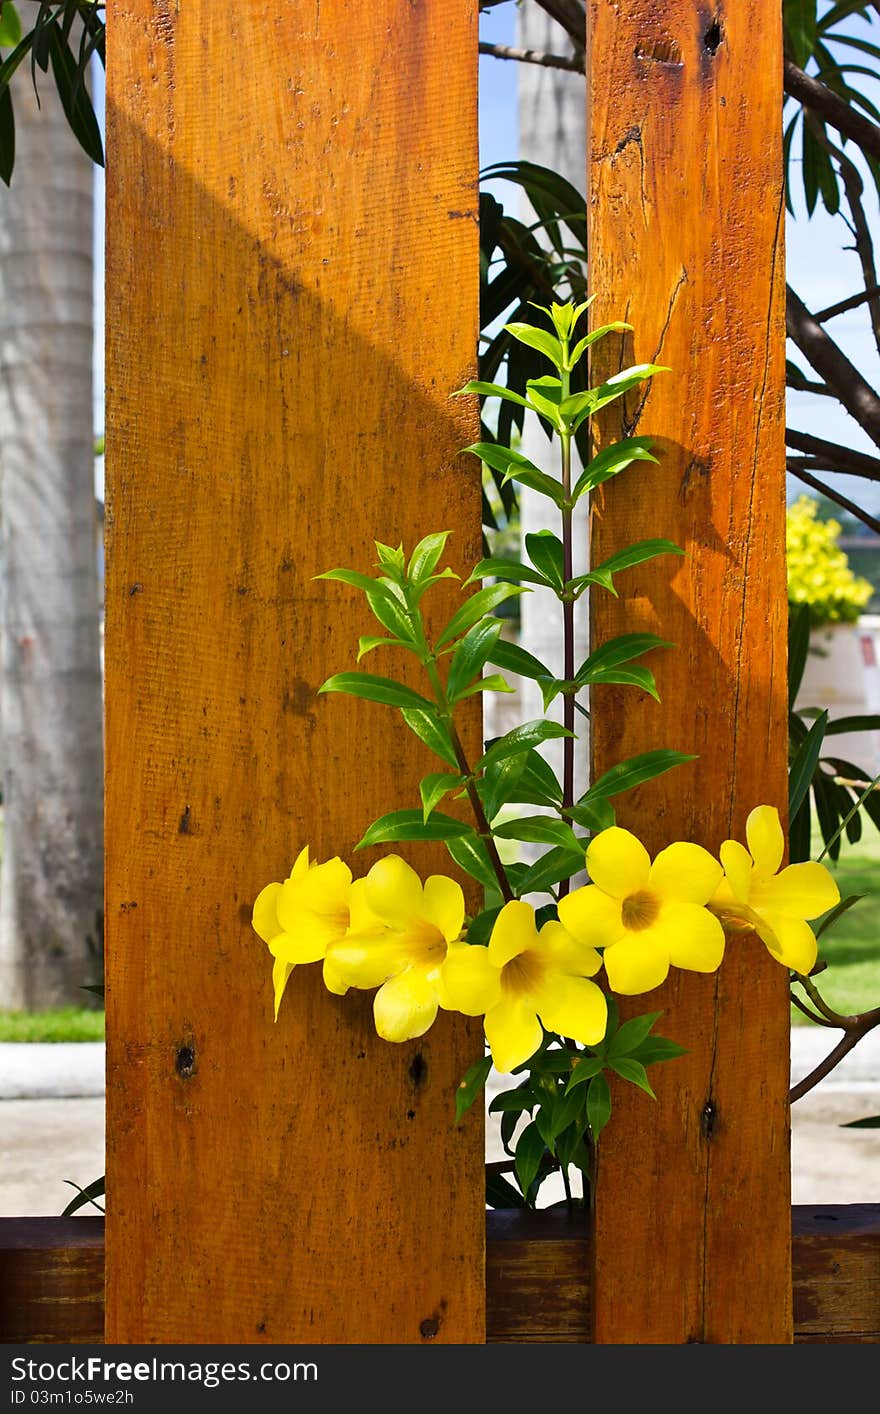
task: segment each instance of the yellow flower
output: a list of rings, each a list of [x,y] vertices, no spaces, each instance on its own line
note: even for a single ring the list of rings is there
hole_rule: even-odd
[[[282,883],[272,882],[263,889],[254,903],[252,925],[260,937],[266,942],[275,961],[273,968],[274,1007],[276,1021],[284,990],[295,965],[324,960],[324,983],[331,992],[343,994],[347,989],[326,959],[327,947],[335,940],[344,936],[351,923],[352,909],[358,910],[358,883],[353,884],[349,868],[337,856],[322,864],[310,863],[307,845],[299,854],[288,878]]]
[[[604,1037],[607,1018],[607,1002],[599,986],[588,980],[602,965],[596,949],[580,943],[557,921],[548,922],[537,932],[533,907],[521,900],[505,903],[497,918],[487,947],[465,945],[451,950],[443,969],[444,1004],[470,1015],[485,1013],[484,1027],[496,1069],[506,1074],[530,1058],[543,1042],[543,1028],[570,1037],[586,1045],[595,1045]]]
[[[815,936],[806,920],[815,918],[834,906],[841,896],[831,873],[821,863],[809,862],[791,865],[778,872],[784,855],[785,843],[777,809],[764,805],[752,810],[745,825],[748,849],[733,839],[721,845],[720,856],[726,874],[711,901],[723,919],[741,920],[751,924],[776,960],[801,975],[808,975],[816,961],[818,948]]]
[[[380,987],[374,1000],[374,1016],[377,1032],[385,1040],[400,1042],[425,1034],[435,1019],[442,995],[440,971],[451,945],[460,937],[464,920],[464,898],[459,884],[444,876],[430,876],[423,885],[414,870],[401,858],[392,854],[374,864],[364,881],[364,919],[354,920],[346,936],[330,945],[326,959],[341,983],[360,988]]]
[[[723,870],[718,862],[701,846],[677,841],[659,853],[652,864],[646,849],[632,833],[615,826],[598,833],[587,849],[586,860],[592,882],[559,900],[559,919],[576,939],[587,945],[604,948],[603,960],[612,990],[629,996],[651,990],[665,981],[670,966],[709,973],[719,967],[724,951],[724,931],[719,921],[705,907],[720,882]]]

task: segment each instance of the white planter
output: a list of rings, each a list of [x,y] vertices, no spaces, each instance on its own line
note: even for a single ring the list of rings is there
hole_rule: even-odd
[[[795,706],[828,708],[830,719],[880,712],[880,617],[864,615],[856,624],[839,624],[818,626],[811,631],[809,652]],[[834,754],[863,767],[869,778],[880,772],[880,732],[860,732],[827,738],[823,754]]]

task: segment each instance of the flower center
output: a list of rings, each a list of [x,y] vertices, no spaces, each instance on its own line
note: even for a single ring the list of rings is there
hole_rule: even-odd
[[[501,982],[502,992],[509,997],[518,998],[533,992],[539,985],[543,979],[545,971],[545,961],[537,952],[527,950],[508,961],[501,970]]]
[[[448,949],[447,942],[438,928],[426,920],[417,917],[407,927],[405,937],[408,958],[411,964],[420,967],[437,967],[445,961]]]
[[[626,929],[633,931],[643,931],[656,921],[659,911],[659,901],[655,895],[647,890],[641,890],[628,896],[623,900],[621,910],[621,917],[623,925]]]

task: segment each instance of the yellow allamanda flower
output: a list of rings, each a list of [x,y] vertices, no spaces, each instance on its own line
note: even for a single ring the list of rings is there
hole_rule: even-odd
[[[593,1046],[605,1036],[608,1003],[599,987],[589,979],[601,968],[601,960],[596,950],[577,941],[559,921],[546,922],[538,933],[533,907],[517,900],[506,903],[497,917],[487,947],[463,945],[450,950],[442,972],[445,1005],[470,1015],[485,1014],[484,1027],[496,1070],[507,1073],[530,1058],[543,1042],[543,1028]]]
[[[253,906],[252,927],[266,943],[275,960],[273,968],[274,1007],[276,1020],[285,988],[295,965],[324,960],[324,983],[331,992],[343,995],[348,988],[335,972],[326,955],[329,945],[346,934],[354,921],[363,932],[371,927],[380,932],[381,927],[365,908],[363,895],[364,881],[353,881],[349,867],[337,856],[321,864],[309,861],[309,849],[307,845],[299,854],[288,878],[282,883],[272,882],[260,892]]]
[[[379,987],[374,1002],[374,1017],[378,1035],[388,1041],[402,1042],[423,1035],[433,1023],[443,999],[440,971],[451,947],[460,936],[464,921],[464,896],[457,882],[441,875],[430,876],[423,885],[417,874],[403,859],[392,854],[375,863],[363,881],[367,924],[354,920],[347,934],[330,945],[325,964],[344,985],[367,989]]]
[[[802,975],[808,975],[816,961],[818,948],[816,938],[807,920],[817,918],[840,900],[839,890],[831,874],[823,865],[811,861],[790,865],[779,872],[784,855],[785,841],[777,809],[767,805],[756,807],[749,815],[746,826],[747,849],[736,840],[726,840],[719,851],[725,875],[710,903],[724,920],[750,924],[778,962]]]
[[[722,879],[722,867],[705,848],[679,841],[662,850],[652,862],[644,845],[627,830],[614,826],[599,833],[591,842],[585,855],[591,882],[559,900],[559,919],[573,936],[586,945],[604,949],[603,961],[612,990],[629,996],[651,990],[664,981],[671,966],[702,972],[716,971],[722,960],[725,940],[721,922],[705,907]]]

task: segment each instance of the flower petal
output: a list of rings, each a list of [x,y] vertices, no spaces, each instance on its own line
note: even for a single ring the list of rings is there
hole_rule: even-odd
[[[407,958],[398,935],[389,934],[379,937],[367,934],[358,937],[350,936],[335,942],[328,947],[326,959],[330,966],[332,976],[342,984],[367,990],[380,985],[388,978],[402,971],[407,966]]]
[[[727,883],[733,899],[743,904],[748,903],[753,870],[753,860],[749,853],[740,842],[728,839],[720,847],[720,860],[725,872],[725,879],[718,888],[723,891],[723,882]],[[728,902],[728,897],[722,892],[719,902]]]
[[[463,893],[459,884],[450,878],[436,875],[426,879],[424,890],[424,917],[438,928],[448,943],[455,941],[460,935],[463,927],[465,906]]]
[[[653,928],[638,934],[627,933],[622,939],[606,949],[603,958],[606,972],[612,990],[623,995],[634,995],[653,990],[665,980],[669,969],[669,960],[667,950],[652,940]]]
[[[494,1066],[500,1073],[508,1073],[531,1057],[543,1042],[543,1030],[533,1007],[529,1003],[514,999],[505,998],[486,1014],[484,1025],[485,1032],[492,1054]]]
[[[787,866],[778,876],[754,884],[750,896],[751,905],[761,913],[771,911],[791,918],[808,919],[815,918],[834,906],[840,899],[838,886],[826,867],[814,861]]]
[[[294,964],[305,964],[321,960],[325,956],[328,946],[339,938],[339,929],[333,923],[312,914],[305,914],[295,931],[285,931],[274,938],[268,945],[273,956]]]
[[[323,964],[323,980],[325,988],[331,993],[337,995],[345,995],[349,989],[349,985],[344,979],[334,964],[332,956],[325,956]]]
[[[705,849],[698,845],[686,842],[676,842],[664,849],[656,857],[649,874],[649,887],[662,898],[683,901],[698,905],[706,904],[724,875],[722,865]]]
[[[274,995],[274,1018],[277,1022],[281,1002],[288,980],[294,969],[294,965],[280,958],[276,958],[273,964],[272,976]]]
[[[550,976],[541,987],[537,1000],[539,1018],[547,1029],[571,1038],[585,1045],[595,1046],[604,1038],[607,1022],[607,1004],[605,995],[595,983],[584,978],[556,974]]]
[[[304,916],[314,915],[332,920],[337,935],[341,936],[348,926],[351,871],[338,857],[311,868],[302,876],[285,880],[277,902],[278,917],[285,931],[295,933]]]
[[[774,806],[757,806],[750,812],[746,825],[746,833],[749,850],[754,860],[758,873],[766,878],[775,874],[781,865],[785,847],[785,842],[778,811]]]
[[[402,1042],[423,1035],[435,1020],[438,1008],[437,988],[424,968],[410,968],[385,983],[376,994],[374,1001],[374,1019],[378,1035],[387,1041]]]
[[[818,952],[818,945],[814,934],[807,921],[769,912],[761,916],[758,926],[758,932],[773,957],[784,966],[804,976],[808,975],[815,963]]]
[[[265,886],[258,895],[253,905],[252,926],[260,938],[267,943],[284,930],[277,917],[277,902],[282,885],[276,881]]]
[[[537,943],[537,934],[533,907],[523,901],[513,900],[504,905],[495,921],[488,946],[490,961],[499,969],[509,961]]]
[[[575,937],[559,922],[552,920],[544,924],[539,933],[539,952],[549,959],[554,970],[575,977],[591,977],[601,969],[601,957],[594,947],[585,944]],[[614,906],[614,901],[598,893]]]
[[[614,898],[621,899],[644,888],[648,880],[650,869],[650,858],[646,849],[636,837],[628,831],[615,825],[600,832],[591,842],[586,852],[586,863],[591,882]]]
[[[719,967],[724,954],[725,940],[723,928],[719,920],[705,908],[692,903],[671,901],[665,903],[658,918],[651,931],[667,950],[671,965],[679,968],[701,972],[713,972]]]
[[[366,894],[368,904],[375,914],[391,927],[402,929],[415,917],[422,916],[424,909],[424,895],[421,881],[415,871],[400,856],[390,855],[378,861],[370,870],[366,878],[367,887]]]
[[[621,904],[619,900],[610,896],[596,885],[590,884],[577,889],[559,900],[558,909],[559,919],[568,932],[581,943],[589,947],[606,947],[615,943],[623,936],[624,930],[621,915]]]
[[[349,893],[349,933],[386,933],[387,928],[369,906],[367,894],[367,880],[363,878],[352,881]]]
[[[309,852],[309,847],[307,844],[300,852],[292,867],[290,874],[288,877],[295,880],[300,878],[307,873],[310,867]]]
[[[490,961],[488,947],[463,943],[450,943],[446,958],[440,969],[440,1003],[446,1010],[455,1010],[470,1016],[482,1015],[499,1003],[501,996],[500,970]]]

